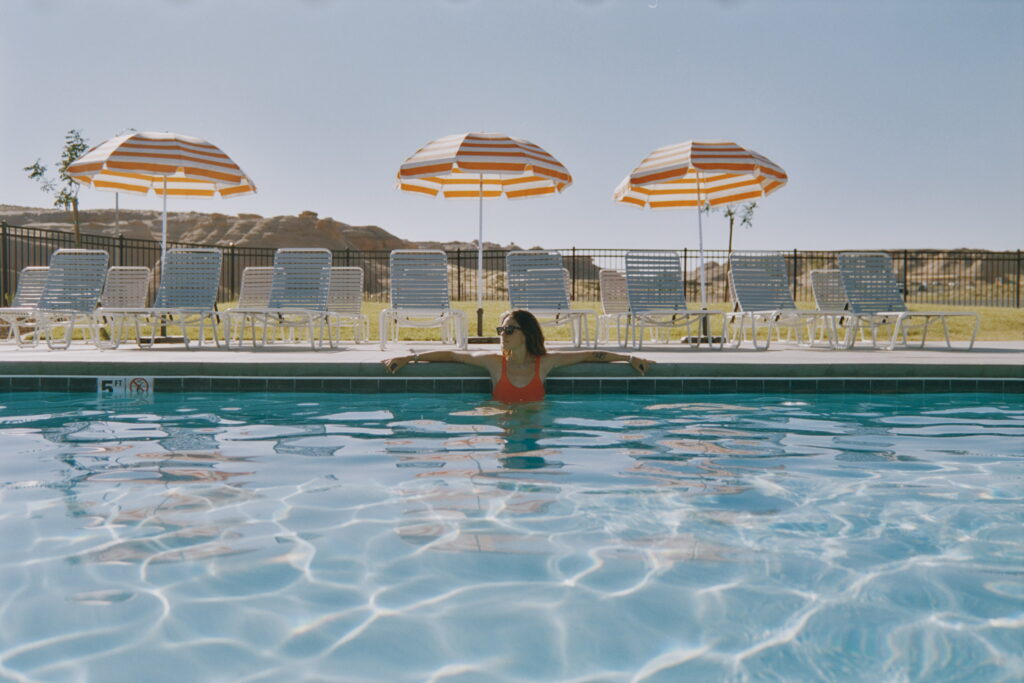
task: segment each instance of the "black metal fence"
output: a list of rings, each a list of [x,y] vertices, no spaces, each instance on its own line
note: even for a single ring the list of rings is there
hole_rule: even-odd
[[[968,250],[944,251],[922,250],[889,251],[907,302],[918,304],[1010,307],[1021,308],[1022,250],[999,252]],[[46,265],[53,250],[75,246],[70,232],[12,226],[0,222],[0,301],[8,303],[15,292],[17,275],[24,266]],[[624,269],[626,249],[586,249],[574,248],[552,250],[560,252],[570,274],[572,299],[578,301],[599,301],[598,275],[601,269]],[[236,300],[244,267],[272,265],[275,249],[268,248],[168,243],[169,247],[212,246],[222,249],[224,260],[219,301]],[[110,253],[110,265],[142,265],[155,269],[160,257],[160,244],[154,241],[82,234],[82,248],[103,249]],[[388,251],[335,250],[334,265],[355,265],[364,268],[367,301],[388,301]],[[809,274],[816,269],[836,268],[837,251],[801,251],[795,249],[785,253],[795,299],[799,301],[813,301]],[[477,299],[477,252],[473,249],[448,251],[453,301],[472,301]],[[728,254],[725,250],[705,250],[705,276],[707,301],[711,304],[729,302],[727,270]],[[506,250],[485,250],[483,266],[484,300],[507,300],[505,273]],[[697,249],[678,250],[685,275],[688,301],[700,302],[700,261]]]

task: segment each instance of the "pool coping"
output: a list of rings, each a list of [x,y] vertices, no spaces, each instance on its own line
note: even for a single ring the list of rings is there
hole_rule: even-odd
[[[967,392],[1024,393],[1024,342],[979,342],[971,352],[940,348],[888,351],[868,348],[845,351],[778,346],[764,352],[747,349],[693,350],[677,344],[654,344],[630,352],[656,361],[647,376],[641,377],[624,364],[580,364],[554,371],[545,382],[549,394],[835,393],[902,393]],[[453,363],[411,364],[397,376],[387,374],[380,360],[410,352],[411,344],[401,343],[381,352],[376,345],[351,345],[337,350],[315,351],[299,346],[227,351],[213,348],[188,350],[178,344],[144,351],[133,347],[101,351],[83,346],[65,350],[0,348],[0,392],[35,391],[97,392],[98,377],[150,377],[155,392],[184,392],[217,391],[379,393],[489,393],[491,383],[482,369]],[[427,342],[412,343],[419,352],[450,347]],[[496,351],[496,346],[480,345],[473,350]],[[610,345],[604,350],[626,352]]]

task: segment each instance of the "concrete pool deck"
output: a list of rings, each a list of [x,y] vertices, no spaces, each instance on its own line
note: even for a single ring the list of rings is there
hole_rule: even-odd
[[[1024,394],[1024,342],[980,342],[970,351],[949,349],[932,343],[925,350],[911,349],[888,351],[866,347],[842,351],[802,348],[778,343],[766,352],[751,349],[695,350],[679,343],[645,344],[643,351],[625,351],[612,344],[600,349],[638,354],[657,362],[645,378],[638,375],[624,364],[582,364],[557,370],[546,380],[549,394],[643,393],[648,394],[757,392],[762,393],[875,393],[986,392]],[[63,351],[7,346],[0,349],[0,391],[97,391],[98,378],[152,378],[155,392],[194,391],[325,391],[347,393],[437,392],[442,393],[488,393],[491,385],[483,370],[454,363],[411,364],[396,376],[386,374],[380,361],[393,355],[453,348],[434,342],[400,342],[381,352],[377,344],[346,344],[333,350],[312,351],[308,346],[282,344],[255,350],[228,350],[209,347],[187,350],[180,344],[159,345],[146,351],[129,344],[115,350],[101,350],[82,345]],[[496,345],[473,345],[469,350],[496,351]],[[550,343],[550,350],[570,350],[568,343]]]

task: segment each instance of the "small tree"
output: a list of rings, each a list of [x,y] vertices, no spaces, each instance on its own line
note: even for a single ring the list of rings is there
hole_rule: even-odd
[[[729,232],[728,251],[730,255],[732,250],[734,229],[734,224],[737,217],[739,217],[741,226],[748,228],[752,226],[752,222],[754,211],[757,206],[756,202],[750,202],[741,206],[737,209],[737,205],[731,205],[724,210],[724,215],[729,221]]]
[[[54,206],[72,210],[74,225],[74,239],[76,247],[81,247],[81,241],[78,199],[77,195],[81,185],[68,175],[67,168],[88,150],[88,144],[78,129],[71,129],[66,134],[56,178],[49,176],[46,168],[38,158],[33,164],[24,168],[30,178],[40,182],[44,191],[54,197]]]
[[[756,202],[750,202],[739,206],[735,205],[731,205],[726,208],[723,213],[729,220],[729,230],[728,255],[731,259],[731,254],[733,247],[734,224],[737,217],[740,219],[740,226],[751,228],[754,211],[757,206]],[[728,301],[730,296],[729,289],[729,280],[727,277],[726,282],[726,297]]]

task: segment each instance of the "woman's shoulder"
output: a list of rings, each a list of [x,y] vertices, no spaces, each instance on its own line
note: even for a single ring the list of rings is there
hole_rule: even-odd
[[[464,363],[488,367],[500,363],[503,355],[491,352],[457,352],[457,356],[458,360]]]

